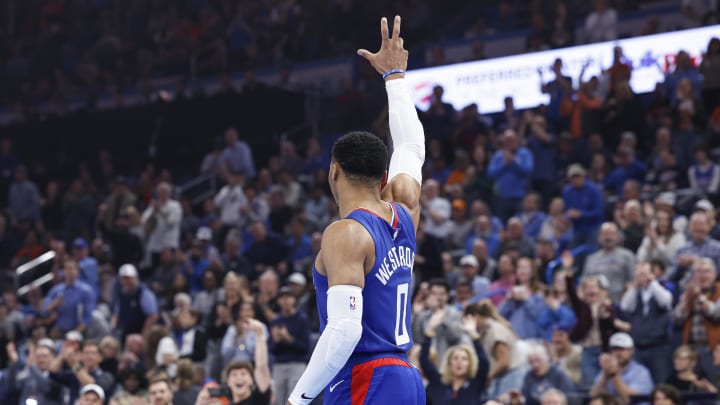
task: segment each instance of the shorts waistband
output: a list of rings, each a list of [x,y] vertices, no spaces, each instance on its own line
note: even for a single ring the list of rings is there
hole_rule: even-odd
[[[346,367],[352,367],[364,363],[371,361],[385,358],[392,359],[397,359],[407,363],[408,366],[412,366],[406,354],[404,353],[357,353],[353,354],[346,364]]]

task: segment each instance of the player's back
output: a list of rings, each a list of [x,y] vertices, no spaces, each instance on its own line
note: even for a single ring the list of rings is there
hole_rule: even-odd
[[[408,361],[406,353],[413,345],[410,329],[411,304],[410,291],[416,244],[414,225],[409,213],[401,206],[390,202],[394,214],[390,222],[371,211],[361,208],[354,211],[345,218],[360,222],[369,233],[374,241],[376,258],[373,268],[366,276],[363,291],[362,336],[350,358],[325,391],[324,404],[342,405],[401,403],[410,405],[425,404],[425,392],[419,371]],[[326,327],[327,315],[327,297],[328,279],[314,269],[313,276],[322,331]],[[350,306],[357,305],[351,298]]]
[[[390,223],[372,211],[361,208],[354,211],[345,218],[360,222],[370,234],[375,244],[375,263],[372,270],[366,275],[363,296],[364,303],[362,324],[363,332],[352,358],[364,358],[375,354],[406,353],[412,346],[410,327],[411,301],[410,290],[416,245],[414,225],[408,212],[400,204],[390,203],[393,210],[393,217]],[[314,282],[317,293],[317,301],[322,331],[327,319],[326,297],[328,286],[326,277],[314,271]]]

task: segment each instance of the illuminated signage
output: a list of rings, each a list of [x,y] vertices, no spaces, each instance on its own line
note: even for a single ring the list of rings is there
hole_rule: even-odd
[[[503,100],[506,96],[513,96],[516,108],[522,109],[548,103],[548,96],[541,93],[538,69],[543,68],[545,82],[555,79],[550,67],[556,58],[562,58],[564,65],[562,74],[572,77],[576,89],[582,66],[589,63],[583,79],[587,80],[611,66],[613,59],[613,48],[621,45],[624,55],[624,61],[632,66],[631,86],[636,93],[651,92],[657,83],[664,81],[664,73],[671,68],[676,54],[680,50],[686,50],[698,65],[711,37],[720,37],[720,26],[715,26],[592,44],[479,61],[409,71],[406,78],[410,83],[416,105],[424,111],[430,106],[432,90],[435,85],[441,85],[445,89],[443,100],[453,105],[458,110],[472,103],[477,103],[481,112],[490,113],[502,111],[504,107]]]

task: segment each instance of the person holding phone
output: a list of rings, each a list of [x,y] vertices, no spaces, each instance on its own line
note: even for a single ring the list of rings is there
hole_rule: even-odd
[[[272,397],[271,385],[271,376],[269,366],[267,340],[263,324],[254,318],[244,321],[244,328],[253,332],[260,338],[256,340],[254,355],[254,366],[248,362],[233,362],[226,369],[224,375],[226,386],[211,388],[206,386],[198,396],[195,405],[219,405],[223,404],[240,405],[269,405]],[[227,397],[226,401],[220,400]]]

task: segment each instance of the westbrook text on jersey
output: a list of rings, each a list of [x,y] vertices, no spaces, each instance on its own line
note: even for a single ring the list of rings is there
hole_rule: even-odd
[[[384,257],[382,262],[375,275],[378,280],[384,285],[387,285],[390,278],[398,268],[402,267],[409,269],[413,268],[415,253],[410,247],[402,246],[393,246],[387,253],[386,257]]]

